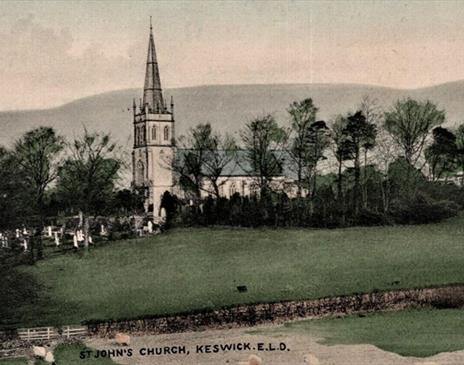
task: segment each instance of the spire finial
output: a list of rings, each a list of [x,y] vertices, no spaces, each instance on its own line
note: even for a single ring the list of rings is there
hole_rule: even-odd
[[[150,16],[150,31],[148,49],[146,69],[143,100],[143,105],[147,104],[149,110],[162,110],[164,106],[164,103],[162,94],[160,78],[157,60],[156,55],[152,26],[152,16]]]

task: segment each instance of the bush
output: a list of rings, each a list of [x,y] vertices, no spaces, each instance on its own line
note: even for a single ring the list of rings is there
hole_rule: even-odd
[[[357,218],[357,223],[358,225],[367,226],[376,226],[387,225],[392,223],[391,219],[389,219],[389,217],[382,213],[368,209],[363,208],[360,212]]]
[[[418,194],[417,197],[410,201],[394,201],[391,206],[390,213],[395,223],[404,224],[420,224],[437,222],[450,217],[457,215],[459,206],[455,203],[447,200],[437,201],[423,194]]]

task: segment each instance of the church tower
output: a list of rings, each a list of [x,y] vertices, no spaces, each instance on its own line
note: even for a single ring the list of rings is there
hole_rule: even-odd
[[[163,97],[154,41],[152,25],[150,20],[150,30],[143,97],[137,107],[134,99],[133,106],[134,144],[132,155],[133,171],[133,186],[144,191],[146,200],[145,205],[146,212],[152,212],[155,218],[160,216],[161,196],[167,191],[171,192],[174,182],[173,173],[169,166],[175,155],[174,107],[172,97],[169,110]]]

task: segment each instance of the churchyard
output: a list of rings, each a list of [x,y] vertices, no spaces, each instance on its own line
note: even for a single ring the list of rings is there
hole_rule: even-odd
[[[461,215],[440,223],[414,226],[364,227],[329,230],[295,229],[246,229],[234,228],[176,229],[161,235],[98,244],[87,255],[80,251],[60,251],[38,262],[34,266],[24,265],[17,267],[24,283],[35,283],[36,298],[28,300],[19,296],[10,317],[2,318],[2,327],[76,324],[91,320],[122,319],[185,312],[201,309],[210,309],[244,303],[254,303],[316,298],[380,290],[434,286],[464,282],[463,254],[464,217]],[[237,286],[247,286],[247,292],[238,291]]]

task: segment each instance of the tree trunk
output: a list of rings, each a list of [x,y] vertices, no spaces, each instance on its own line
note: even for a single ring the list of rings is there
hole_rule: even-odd
[[[340,160],[338,165],[338,169],[337,192],[337,197],[339,209],[341,216],[341,226],[345,225],[346,218],[345,213],[345,207],[343,189],[343,185],[342,164],[342,160]]]
[[[367,149],[364,149],[364,160],[363,179],[362,190],[363,208],[366,209],[367,207],[368,201],[367,182]]]
[[[338,171],[337,190],[337,198],[340,202],[341,201],[343,196],[342,189],[342,162],[340,159],[338,166]]]
[[[37,230],[38,232],[36,233],[37,243],[37,260],[40,260],[44,258],[43,249],[43,243],[42,234],[44,227],[44,225],[41,218],[41,222]]]
[[[355,216],[358,216],[359,212],[360,205],[359,202],[361,196],[360,189],[360,152],[358,148],[355,153],[354,170],[355,179],[353,199],[354,201],[354,210]]]
[[[29,244],[29,251],[30,249],[29,256],[29,264],[34,265],[36,261],[34,253],[35,247],[35,237],[34,235],[30,235]]]
[[[216,196],[216,199],[219,199],[220,197],[219,187],[217,183],[217,181],[211,181],[213,186],[214,192]]]
[[[38,201],[37,201],[39,217],[39,223],[37,228],[38,232],[36,232],[35,231],[33,240],[34,242],[37,238],[37,260],[39,260],[43,259],[44,255],[43,254],[43,245],[42,234],[44,227],[44,200],[43,193],[39,191],[38,197]],[[32,252],[32,248],[31,246],[31,250]]]
[[[88,252],[89,248],[89,235],[90,231],[89,224],[89,219],[87,215],[85,214],[83,214],[83,224],[84,242],[84,247],[86,252]]]

